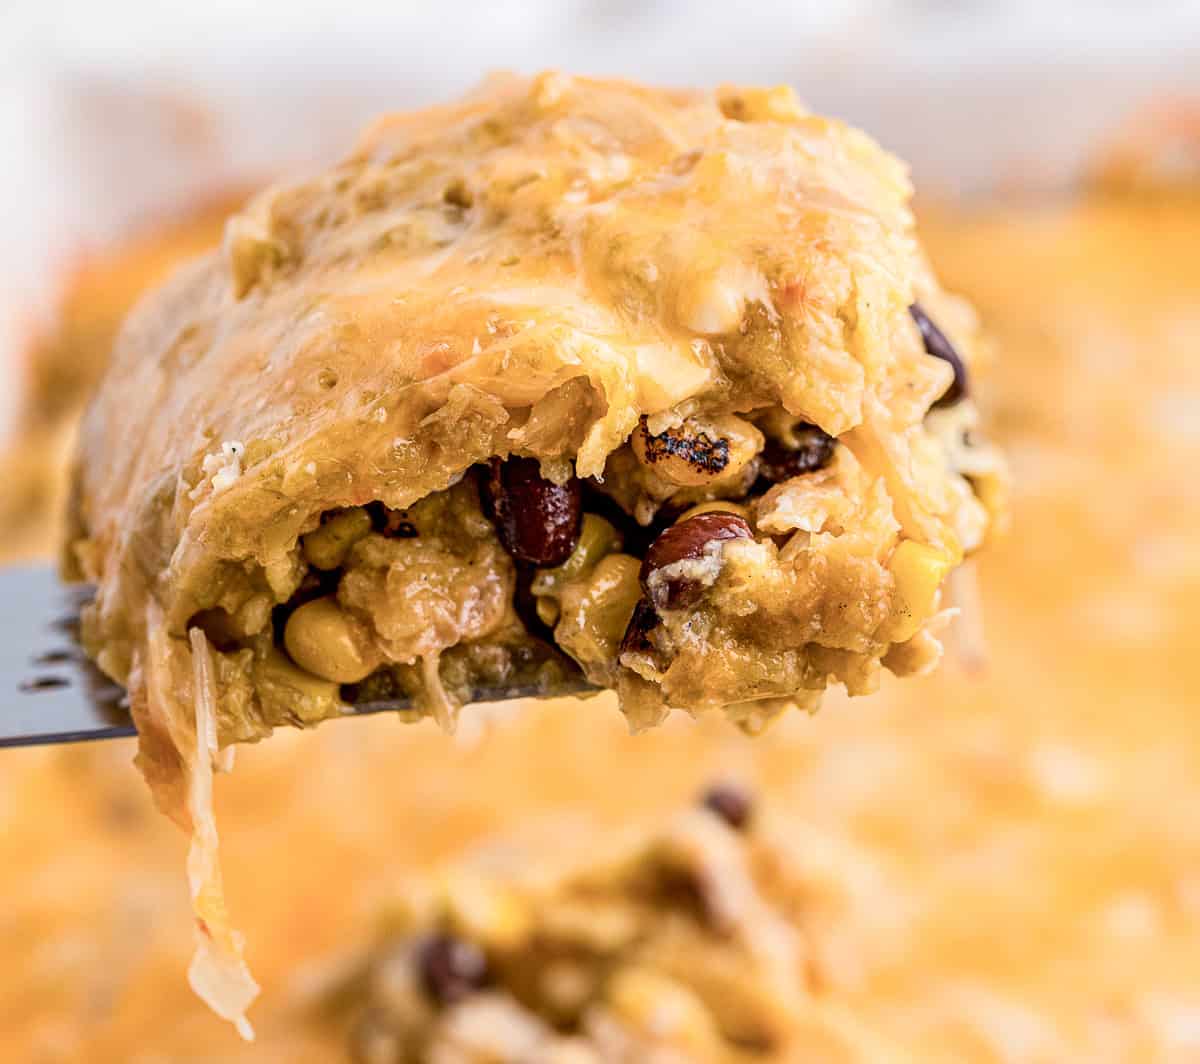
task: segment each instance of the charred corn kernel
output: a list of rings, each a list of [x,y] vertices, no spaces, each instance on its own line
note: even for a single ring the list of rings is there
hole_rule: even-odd
[[[538,570],[531,584],[532,593],[536,596],[557,595],[566,583],[588,574],[604,556],[620,549],[622,543],[620,535],[608,521],[596,515],[588,513],[583,516],[578,544],[569,558],[561,566]],[[547,623],[555,623],[543,616]]]
[[[699,1059],[706,1059],[721,1043],[714,1019],[700,998],[684,985],[649,969],[636,967],[619,972],[610,983],[607,994],[608,1005],[617,1016],[634,1029],[688,1053],[695,1053]]]
[[[555,631],[556,641],[583,665],[613,662],[641,592],[638,576],[641,562],[628,554],[614,553],[603,558],[589,575],[566,585],[561,596],[561,616]]]
[[[753,527],[754,522],[750,508],[739,503],[722,500],[714,500],[698,504],[683,512],[675,523],[678,524],[693,517],[706,513],[719,512],[732,513],[740,517]]]
[[[690,418],[680,424],[655,434],[644,420],[631,436],[630,443],[635,456],[642,465],[670,484],[688,487],[711,485],[715,480],[731,478],[744,469],[762,448],[764,440],[758,429],[748,421],[733,415],[721,415],[716,417]]]
[[[489,949],[503,951],[519,949],[533,930],[533,917],[527,904],[512,890],[474,875],[450,876],[444,884],[446,915],[452,929],[466,939]]]
[[[328,571],[341,567],[351,547],[371,531],[371,519],[365,509],[357,507],[339,513],[328,519],[316,529],[303,537],[302,546],[304,557],[315,568]]]
[[[893,553],[890,566],[895,582],[894,615],[886,631],[886,637],[890,642],[899,643],[912,638],[934,611],[940,586],[954,564],[953,559],[943,550],[911,540],[905,540],[900,543]]]
[[[289,617],[284,634],[284,645],[293,661],[303,669],[317,677],[337,683],[353,683],[364,679],[378,664],[377,656],[362,648],[351,618],[344,613],[332,597],[325,597],[302,605]]]

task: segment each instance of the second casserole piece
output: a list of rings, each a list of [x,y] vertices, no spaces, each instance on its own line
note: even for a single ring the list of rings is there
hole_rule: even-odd
[[[326,1014],[351,1017],[353,1059],[361,1064],[502,1064],[773,1064],[804,1059],[839,1064],[898,1061],[904,1054],[850,1008],[857,945],[843,933],[877,885],[855,849],[841,847],[801,824],[777,821],[739,788],[722,783],[708,790],[697,805],[660,825],[624,831],[613,837],[564,823],[531,846],[497,840],[428,883],[412,884],[385,915],[376,946],[337,980],[322,1001]]]

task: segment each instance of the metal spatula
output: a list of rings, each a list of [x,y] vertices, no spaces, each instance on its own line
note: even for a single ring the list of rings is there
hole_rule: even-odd
[[[90,588],[63,585],[50,566],[0,568],[0,747],[125,737],[136,734],[126,706],[124,690],[104,676],[87,658],[77,643],[80,608],[89,600]],[[520,698],[560,696],[595,690],[580,676],[571,678],[551,690],[526,686],[476,689],[471,702],[494,702]],[[351,716],[410,707],[408,700],[362,702],[352,707]]]

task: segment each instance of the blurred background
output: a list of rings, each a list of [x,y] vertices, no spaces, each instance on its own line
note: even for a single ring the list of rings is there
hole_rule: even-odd
[[[957,657],[938,675],[853,702],[832,696],[818,717],[790,719],[755,743],[712,721],[673,720],[662,732],[632,740],[605,700],[479,714],[459,741],[385,719],[337,724],[244,750],[218,796],[230,905],[265,993],[253,1013],[261,1041],[248,1049],[190,995],[184,976],[191,940],[180,833],[154,814],[126,743],[61,750],[0,751],[1,963],[10,974],[0,1002],[0,1058],[15,1060],[341,1060],[341,1036],[308,1021],[329,966],[366,948],[382,906],[404,884],[495,836],[571,815],[610,829],[685,806],[710,778],[735,776],[818,844],[835,916],[818,926],[832,961],[824,993],[882,1039],[923,1061],[1200,1061],[1200,736],[1197,731],[1200,486],[1200,2],[833,0],[823,3],[544,2],[425,4],[59,2],[10,0],[0,11],[0,193],[6,228],[0,251],[0,435],[0,560],[51,556],[73,424],[130,302],[178,263],[218,242],[224,217],[259,183],[336,160],[374,114],[450,98],[495,68],[568,70],[682,85],[791,82],[810,105],[858,124],[912,164],[924,241],[945,284],[976,302],[995,348],[984,411],[1014,465],[1014,533],[981,561],[987,665]]]

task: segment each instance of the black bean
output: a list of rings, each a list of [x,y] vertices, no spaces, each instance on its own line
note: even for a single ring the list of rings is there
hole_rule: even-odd
[[[914,303],[909,307],[909,311],[920,332],[926,352],[930,355],[948,363],[953,371],[953,379],[946,392],[934,402],[933,407],[951,406],[968,395],[968,380],[966,367],[959,354],[942,331],[932,321],[918,303]]]
[[[719,784],[711,787],[703,794],[701,801],[702,806],[722,819],[733,829],[740,830],[747,825],[752,813],[752,803],[750,798],[744,791],[730,784]]]
[[[566,561],[577,545],[582,523],[581,483],[573,477],[561,486],[541,476],[539,463],[535,459],[514,457],[507,460],[492,459],[486,476],[481,479],[481,498],[485,511],[494,523],[503,546],[517,560],[539,566],[557,566]]]
[[[710,511],[685,520],[665,530],[651,545],[644,558],[639,575],[643,590],[653,605],[658,609],[683,607],[694,603],[704,591],[702,585],[692,580],[680,578],[658,583],[652,588],[649,579],[652,573],[681,561],[700,558],[710,542],[753,537],[753,533],[745,520],[735,514],[721,511]]]
[[[769,438],[760,454],[760,476],[769,486],[794,477],[817,471],[827,466],[833,456],[837,440],[813,424],[802,423],[792,431],[797,446],[793,447]]]
[[[421,942],[417,948],[416,957],[420,979],[427,993],[442,1006],[455,1004],[487,985],[489,974],[487,960],[482,950],[474,944],[450,934],[434,934]]]

